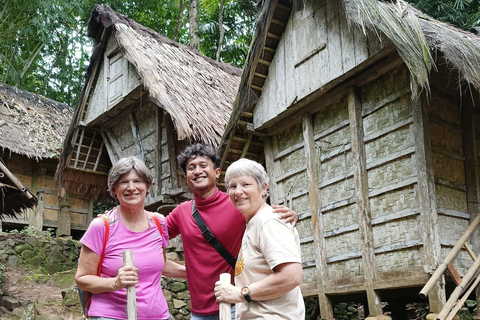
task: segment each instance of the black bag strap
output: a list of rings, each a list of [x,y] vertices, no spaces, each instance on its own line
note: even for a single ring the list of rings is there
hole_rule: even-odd
[[[204,237],[214,248],[229,264],[234,270],[235,268],[236,260],[226,248],[220,243],[207,226],[195,206],[195,201],[192,201],[192,214],[195,221],[197,225],[201,231]]]

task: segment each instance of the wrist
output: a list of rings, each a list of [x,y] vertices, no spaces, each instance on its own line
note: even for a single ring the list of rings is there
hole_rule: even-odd
[[[251,298],[251,288],[250,284],[248,284],[242,287],[240,292],[243,300],[249,303],[253,302],[253,300]]]

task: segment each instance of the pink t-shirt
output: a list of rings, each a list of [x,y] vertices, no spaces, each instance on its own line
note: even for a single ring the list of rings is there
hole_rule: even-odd
[[[221,273],[231,273],[233,278],[233,270],[225,260],[203,236],[192,216],[192,201],[187,201],[176,207],[167,217],[167,224],[170,238],[174,238],[181,233],[183,243],[186,266],[188,285],[191,296],[191,311],[196,314],[203,315],[213,315],[218,313],[219,306],[214,295],[214,286]],[[211,197],[204,199],[195,196],[195,205],[206,224],[223,246],[236,258],[240,249],[241,241],[245,228],[245,219],[234,206],[226,194],[217,189]]]
[[[118,269],[123,266],[123,258],[122,254],[124,250],[131,250],[133,254],[134,265],[139,269],[139,282],[136,286],[137,308],[137,320],[168,319],[169,315],[168,307],[161,286],[161,276],[164,265],[163,249],[167,247],[169,239],[164,217],[159,217],[162,227],[161,235],[155,223],[150,216],[150,228],[143,232],[132,232],[126,228],[117,215],[117,209],[108,214],[110,232],[106,247],[102,268],[101,277],[115,277]],[[105,317],[119,319],[127,319],[126,308],[126,288],[120,290],[93,295],[88,313],[89,316]],[[105,227],[103,219],[95,218],[82,238],[81,243],[100,256],[102,251],[105,233]]]

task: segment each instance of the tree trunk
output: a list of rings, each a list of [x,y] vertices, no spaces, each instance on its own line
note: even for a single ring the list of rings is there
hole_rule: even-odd
[[[180,29],[182,18],[183,8],[183,4],[184,4],[183,0],[180,0],[179,3],[179,11],[177,19],[177,25],[174,32],[174,40],[178,42],[178,34]]]
[[[199,29],[199,0],[191,0],[190,5],[189,17],[190,27],[190,46],[193,51],[197,53],[199,52],[199,45],[200,39],[199,41],[200,36]]]
[[[224,35],[225,31],[223,25],[223,11],[225,3],[225,0],[222,0],[220,4],[219,13],[218,23],[219,27],[219,38],[216,56],[216,61],[220,61],[220,57],[221,49],[223,43]]]

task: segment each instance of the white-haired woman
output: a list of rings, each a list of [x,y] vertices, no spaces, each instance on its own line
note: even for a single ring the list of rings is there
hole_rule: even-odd
[[[82,245],[77,272],[75,278],[78,287],[93,294],[88,312],[89,318],[93,320],[127,319],[126,306],[126,286],[135,284],[137,303],[137,320],[170,319],[167,303],[160,284],[161,277],[165,264],[165,249],[168,244],[168,233],[165,218],[157,214],[157,218],[161,226],[161,233],[151,214],[144,209],[144,201],[150,190],[153,178],[150,172],[143,162],[134,156],[120,159],[111,169],[108,178],[108,189],[111,195],[118,200],[119,205],[107,214],[109,231],[109,235],[101,270],[101,276],[96,276],[105,239],[106,225],[102,219],[98,218],[93,220],[81,240]],[[129,249],[133,254],[135,267],[123,267],[122,252]]]
[[[246,159],[240,159],[230,165],[226,172],[225,182],[231,201],[242,214],[246,221],[246,228],[236,266],[235,275],[235,286],[221,282],[216,282],[215,293],[218,302],[228,302],[236,304],[236,319],[290,319],[295,320],[304,319],[305,311],[304,303],[300,288],[303,274],[298,233],[293,226],[280,220],[266,200],[268,196],[268,177],[263,167],[259,163]]]

